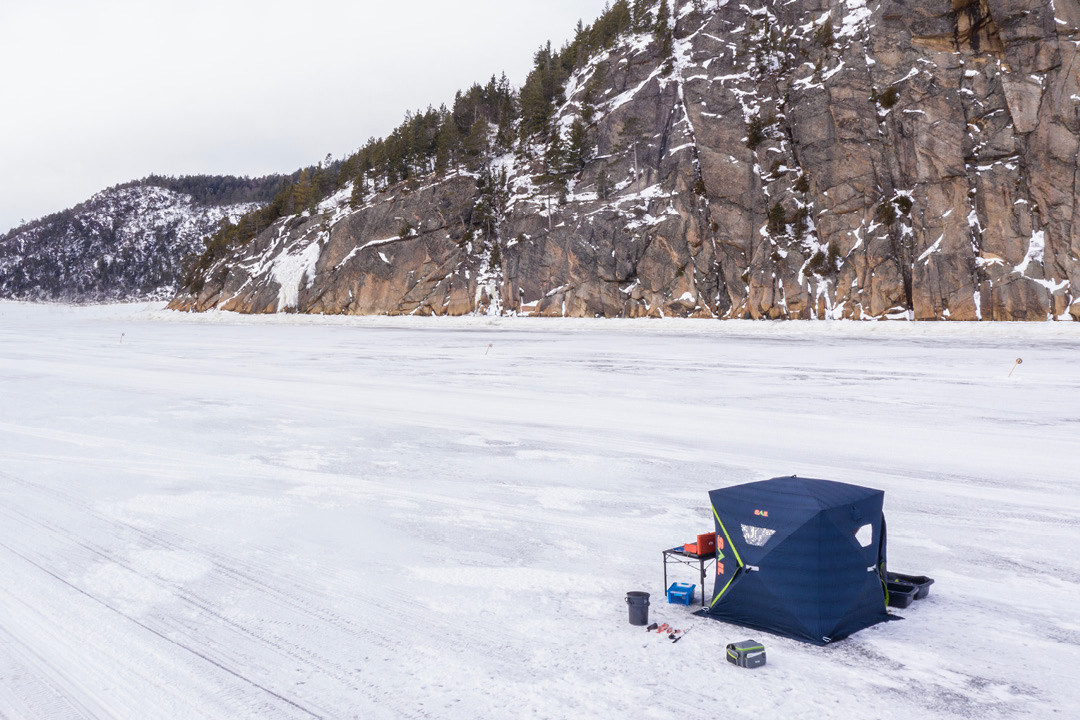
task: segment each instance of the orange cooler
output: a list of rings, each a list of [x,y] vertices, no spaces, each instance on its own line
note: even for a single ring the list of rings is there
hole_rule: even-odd
[[[717,548],[716,537],[716,532],[699,535],[698,534],[696,546],[698,550],[696,554],[708,555],[716,552]]]

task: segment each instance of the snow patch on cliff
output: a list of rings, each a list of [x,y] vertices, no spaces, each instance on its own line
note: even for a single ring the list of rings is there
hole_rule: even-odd
[[[279,284],[278,311],[296,308],[298,304],[299,294],[301,284],[306,278],[309,286],[313,282],[315,275],[315,268],[321,254],[321,245],[317,242],[312,242],[295,256],[286,251],[273,260],[270,273],[273,280]]]
[[[1044,258],[1045,248],[1045,233],[1042,231],[1037,231],[1032,234],[1027,253],[1021,264],[1015,267],[1015,271],[1022,275],[1025,274],[1031,262],[1042,263]]]

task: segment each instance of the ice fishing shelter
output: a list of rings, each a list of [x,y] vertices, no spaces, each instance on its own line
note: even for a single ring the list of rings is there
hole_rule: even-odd
[[[790,476],[710,491],[709,495],[722,549],[718,541],[717,576],[708,616],[823,646],[888,618],[885,577],[886,531],[883,510],[884,492],[850,484]]]

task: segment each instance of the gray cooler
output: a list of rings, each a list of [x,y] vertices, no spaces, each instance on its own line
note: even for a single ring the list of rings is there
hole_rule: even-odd
[[[760,667],[766,664],[766,654],[763,645],[752,640],[728,644],[726,650],[726,656],[728,661],[741,667],[750,668],[755,668]]]

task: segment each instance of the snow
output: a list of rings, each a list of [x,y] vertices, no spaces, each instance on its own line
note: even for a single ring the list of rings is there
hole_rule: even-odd
[[[931,256],[941,250],[942,243],[944,239],[944,234],[942,234],[930,247],[921,254],[917,260],[917,262],[921,262],[928,263]]]
[[[1044,231],[1033,231],[1027,252],[1023,261],[1013,269],[1019,274],[1024,275],[1032,261],[1039,263],[1043,262],[1045,250],[1045,235]]]
[[[843,38],[854,37],[866,29],[872,13],[866,6],[866,0],[844,0],[844,6],[847,12],[842,18],[841,28],[837,33],[837,38]]]
[[[667,153],[669,157],[674,155],[679,152],[684,151],[682,150],[692,149],[696,147],[695,143],[690,142],[672,148]]]
[[[824,73],[823,78],[826,82],[832,79],[836,75],[844,69],[845,65],[845,61],[841,59],[840,63],[834,68]]]
[[[387,244],[396,243],[409,238],[409,236],[398,235],[390,238],[372,240],[359,247],[360,250],[387,245]]]
[[[912,67],[909,71],[904,77],[890,84],[894,86],[898,85],[914,77],[918,76],[920,71],[916,68]],[[965,77],[970,77],[970,75],[965,74]],[[973,73],[976,75],[979,73]]]
[[[351,180],[334,193],[320,202],[317,207],[318,213],[332,213],[339,210],[348,205],[355,184]]]
[[[271,265],[270,272],[273,279],[279,286],[279,294],[277,308],[280,311],[297,307],[300,287],[306,277],[309,286],[314,279],[316,266],[321,253],[321,247],[318,241],[312,242],[295,255],[285,251],[275,258]]]
[[[353,248],[335,267],[335,270],[339,270],[343,267],[364,248],[358,246]]]
[[[158,306],[76,307],[0,304],[0,685],[0,718],[55,718],[701,718],[737,708],[736,716],[807,718],[1069,717],[1080,709],[1073,667],[1080,650],[1080,558],[1074,552],[1080,509],[1077,483],[1080,324],[818,323],[457,318],[366,318],[167,313]],[[937,578],[929,598],[900,613],[907,620],[880,625],[824,649],[689,615],[688,609],[664,604],[660,552],[711,528],[707,490],[789,473],[860,483],[886,490],[891,568]],[[650,618],[694,631],[677,645],[628,625],[623,594],[637,588],[654,594]],[[750,638],[765,642],[769,665],[751,673],[723,662],[723,645]],[[672,580],[695,582],[695,571],[672,571]]]

